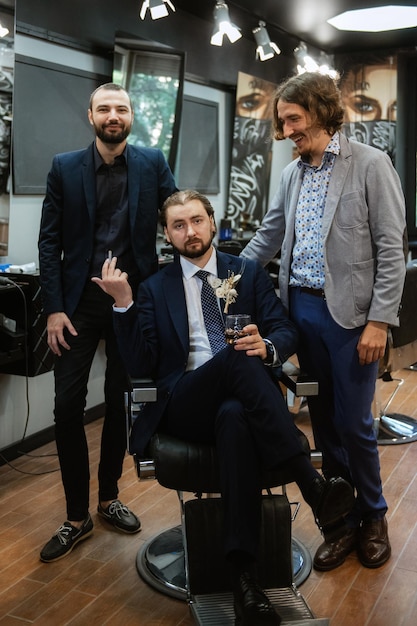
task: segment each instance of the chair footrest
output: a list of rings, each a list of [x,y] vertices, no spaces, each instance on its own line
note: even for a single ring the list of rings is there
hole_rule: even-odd
[[[292,626],[328,626],[331,622],[327,619],[316,619],[302,596],[295,587],[284,588],[271,589],[265,590],[268,596],[275,608],[282,618],[281,626],[291,625]],[[197,623],[202,626],[210,626],[220,624],[223,626],[234,626],[235,622],[235,618],[233,606],[233,597],[232,593],[221,593],[217,594],[208,594],[193,596],[190,603],[190,609]]]

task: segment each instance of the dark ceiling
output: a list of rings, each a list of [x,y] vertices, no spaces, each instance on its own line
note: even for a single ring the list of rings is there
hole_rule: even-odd
[[[416,50],[417,42],[417,28],[410,28],[398,31],[374,33],[342,32],[329,25],[326,20],[348,10],[385,5],[398,5],[417,6],[417,2],[404,0],[386,2],[375,0],[225,0],[228,5],[230,18],[242,31],[243,36],[248,39],[252,37],[252,29],[257,26],[259,20],[265,21],[271,39],[285,52],[291,52],[301,39],[308,45],[321,49],[329,53],[410,48]],[[177,9],[188,11],[208,21],[212,19],[216,0],[172,0]]]

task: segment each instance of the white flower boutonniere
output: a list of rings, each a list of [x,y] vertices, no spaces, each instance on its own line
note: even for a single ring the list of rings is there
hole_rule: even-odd
[[[224,299],[225,303],[224,309],[224,313],[227,314],[228,312],[229,305],[235,302],[238,294],[236,288],[235,288],[241,277],[241,274],[234,274],[233,272],[229,272],[228,277],[224,280],[211,276],[207,279],[213,288],[215,292],[217,298]]]

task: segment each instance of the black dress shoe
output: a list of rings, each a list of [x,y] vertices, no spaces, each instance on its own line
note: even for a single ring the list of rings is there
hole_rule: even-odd
[[[383,565],[391,556],[391,547],[388,535],[388,525],[385,517],[380,520],[372,520],[367,522],[363,522],[359,532],[358,556],[362,565],[369,568],[377,568]]]
[[[335,541],[326,541],[321,544],[317,550],[313,559],[313,565],[316,570],[323,571],[329,571],[334,569],[343,564],[347,556],[357,547],[358,535],[358,529],[354,528],[348,528],[342,537]]]
[[[346,531],[343,525],[343,519],[352,509],[355,503],[355,500],[352,486],[346,481],[339,477],[334,477],[327,480],[321,477],[318,477],[313,480],[308,493],[305,499],[312,509],[318,526],[326,536],[327,540],[331,537],[335,539]]]
[[[237,588],[234,593],[234,608],[236,617],[235,626],[279,626],[281,623],[281,618],[276,611],[262,589],[255,582],[252,578],[249,573],[245,572],[240,575]]]

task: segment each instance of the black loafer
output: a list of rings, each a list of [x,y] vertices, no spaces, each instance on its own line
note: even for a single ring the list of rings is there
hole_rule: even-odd
[[[236,617],[235,626],[279,626],[281,623],[281,618],[275,610],[265,593],[251,577],[249,573],[245,572],[240,575],[237,588],[234,593],[234,608]]]
[[[355,503],[355,500],[352,486],[345,480],[339,477],[334,477],[326,480],[321,477],[318,477],[313,480],[306,500],[311,507],[317,524],[322,531],[328,528],[333,528],[342,527],[343,518],[351,511]]]
[[[107,521],[117,529],[127,533],[132,534],[139,532],[141,529],[141,522],[137,516],[118,500],[114,500],[105,510],[99,503],[97,511],[99,515]]]

